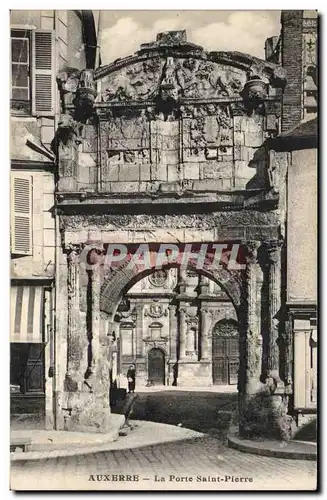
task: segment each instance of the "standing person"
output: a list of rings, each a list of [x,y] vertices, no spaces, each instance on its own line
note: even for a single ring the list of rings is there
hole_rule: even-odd
[[[135,384],[136,372],[136,368],[135,364],[131,364],[133,365],[130,365],[128,371],[127,370],[128,389],[128,393],[134,393],[135,391]]]

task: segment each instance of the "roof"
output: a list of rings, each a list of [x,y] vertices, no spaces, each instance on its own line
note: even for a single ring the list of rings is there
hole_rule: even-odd
[[[302,138],[317,137],[317,118],[315,118],[308,121],[302,121],[293,128],[279,135],[281,136],[278,137],[284,137],[298,139],[298,138]]]
[[[303,120],[296,125],[296,126],[289,130],[280,134],[276,137],[268,140],[268,147],[271,149],[288,151],[292,150],[301,149],[306,149],[317,148],[318,140],[318,130],[317,126],[318,118],[307,120]]]

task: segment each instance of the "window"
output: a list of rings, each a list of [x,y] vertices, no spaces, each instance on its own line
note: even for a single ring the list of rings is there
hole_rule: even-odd
[[[12,30],[11,35],[11,69],[12,73],[11,98],[11,108],[13,113],[20,115],[52,116],[54,112],[55,82],[54,45],[53,31],[49,30],[37,30],[33,31],[23,30]]]
[[[122,355],[125,356],[133,356],[134,354],[134,348],[133,343],[134,345],[134,332],[133,325],[127,323],[121,325],[120,333],[121,341],[121,345]]]
[[[30,105],[31,92],[30,83],[30,34],[25,31],[17,31],[12,32],[11,41],[11,58],[12,80],[11,93],[12,107],[28,114],[31,112]]]
[[[11,254],[22,255],[32,255],[32,176],[12,175],[11,184]]]

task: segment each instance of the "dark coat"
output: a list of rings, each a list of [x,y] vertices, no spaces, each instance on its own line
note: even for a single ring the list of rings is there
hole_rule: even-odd
[[[128,391],[134,391],[135,389],[135,382],[136,374],[135,369],[131,369],[131,368],[127,370],[128,387]]]

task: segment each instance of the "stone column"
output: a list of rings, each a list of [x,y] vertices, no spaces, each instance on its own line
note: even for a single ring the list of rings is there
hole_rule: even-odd
[[[179,359],[184,359],[186,356],[186,309],[184,308],[180,308],[179,311]]]
[[[280,382],[279,365],[279,348],[278,344],[279,336],[279,320],[278,315],[280,314],[281,302],[281,241],[270,241],[264,243],[263,248],[264,246],[266,261],[266,275],[268,282],[268,289],[267,312],[268,316],[267,321],[268,334],[269,336],[266,348],[266,374],[267,380],[271,379],[275,382]]]
[[[210,314],[209,310],[205,308],[201,308],[201,361],[208,361],[209,358],[208,353],[208,336],[209,326]]]
[[[246,315],[244,319],[244,339],[241,334],[241,340],[244,344],[245,355],[246,361],[245,365],[244,390],[247,395],[255,394],[260,382],[261,366],[261,350],[262,346],[260,337],[257,301],[257,273],[258,269],[257,258],[257,253],[260,243],[255,241],[247,242],[246,268],[245,271],[245,284]],[[242,384],[241,380],[238,384]]]
[[[70,392],[76,392],[78,388],[78,383],[77,381],[80,364],[80,352],[79,339],[80,335],[79,322],[80,313],[79,298],[80,291],[79,278],[79,251],[78,247],[73,247],[68,249],[67,254],[67,289],[68,293],[67,314],[67,365],[65,381],[66,390]]]
[[[279,317],[281,305],[281,268],[280,241],[264,242],[260,250],[260,262],[263,267],[264,274],[263,293],[264,302],[263,323],[262,328],[264,340],[263,347],[263,371],[261,381],[259,379],[260,370],[259,333],[256,328],[255,317],[255,296],[257,301],[260,294],[254,293],[255,283],[253,272],[256,261],[256,244],[251,252],[252,243],[249,247],[245,277],[245,301],[243,308],[247,302],[246,316],[241,318],[240,369],[239,377],[240,429],[241,436],[248,439],[259,437],[264,438],[286,440],[290,439],[292,418],[287,414],[288,408],[288,398],[279,373]]]
[[[169,310],[169,315],[170,345],[170,351],[169,353],[171,361],[176,361],[177,357],[177,327],[176,306],[174,305],[170,305],[168,306]]]
[[[91,281],[91,328],[92,332],[91,345],[92,358],[91,365],[91,372],[95,374],[99,360],[100,348],[100,270],[98,266],[94,266],[96,267],[89,272],[89,277]]]
[[[135,357],[138,358],[142,357],[143,353],[143,304],[137,304],[136,307],[135,329]]]

